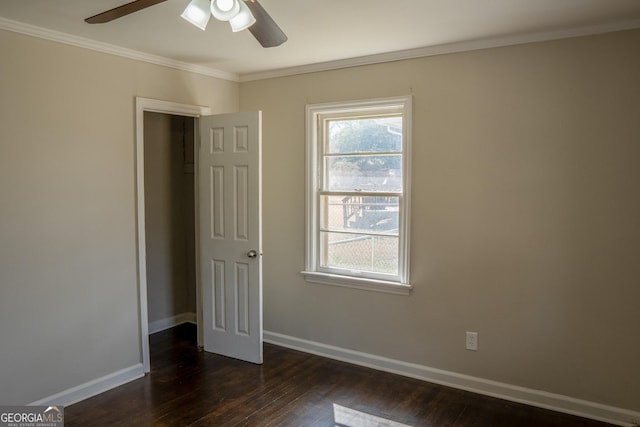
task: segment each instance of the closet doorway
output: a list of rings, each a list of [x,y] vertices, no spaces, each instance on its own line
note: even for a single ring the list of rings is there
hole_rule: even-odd
[[[197,323],[197,300],[196,275],[194,165],[195,118],[158,112],[144,111],[144,175],[145,237],[147,292],[148,329],[149,335],[186,322]]]

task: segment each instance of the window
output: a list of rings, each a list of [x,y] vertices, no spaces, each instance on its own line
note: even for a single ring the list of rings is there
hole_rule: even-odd
[[[331,104],[307,105],[307,237],[305,277],[307,281],[395,293],[408,294],[411,288],[409,284],[409,202],[411,97],[396,98]]]

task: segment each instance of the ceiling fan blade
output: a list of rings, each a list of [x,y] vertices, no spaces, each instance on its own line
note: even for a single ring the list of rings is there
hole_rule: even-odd
[[[258,2],[257,0],[247,0],[246,3],[256,20],[256,21],[253,25],[249,27],[249,30],[258,41],[264,48],[279,46],[289,39],[266,11]]]
[[[166,1],[167,0],[136,0],[131,2],[107,11],[101,13],[85,19],[85,22],[92,24],[109,22],[159,3]]]

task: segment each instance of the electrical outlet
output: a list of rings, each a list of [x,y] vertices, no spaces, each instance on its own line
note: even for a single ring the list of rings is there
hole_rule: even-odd
[[[476,332],[471,332],[467,331],[466,334],[466,349],[469,350],[477,351],[478,349],[478,333]]]

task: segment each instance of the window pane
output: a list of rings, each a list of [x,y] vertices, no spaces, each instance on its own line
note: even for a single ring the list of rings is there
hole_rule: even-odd
[[[408,125],[411,114],[411,96],[328,104],[307,105],[306,112],[307,123],[311,125],[307,129],[307,207],[305,275],[311,282],[333,283],[345,286],[366,287],[373,278],[381,281],[371,289],[400,291],[396,284],[409,284],[409,273],[406,269],[408,254],[409,217],[407,207],[410,202],[410,194],[405,193],[409,184],[411,162],[407,155],[411,144],[411,130]]]
[[[327,153],[338,154],[342,153],[346,154],[350,153],[371,152],[402,152],[402,116],[391,116],[389,117],[340,120],[332,120],[328,122],[328,140],[326,150]]]
[[[402,191],[402,155],[382,155],[378,156],[368,155],[351,155],[349,156],[333,156],[325,158],[326,187],[328,190],[341,191]]]
[[[329,196],[321,196],[321,229],[336,231],[350,231],[384,233],[393,236],[398,236],[399,220],[399,197],[371,196],[345,196],[341,195]]]
[[[398,238],[325,232],[321,232],[322,258],[323,267],[337,268],[387,274],[398,274]]]

